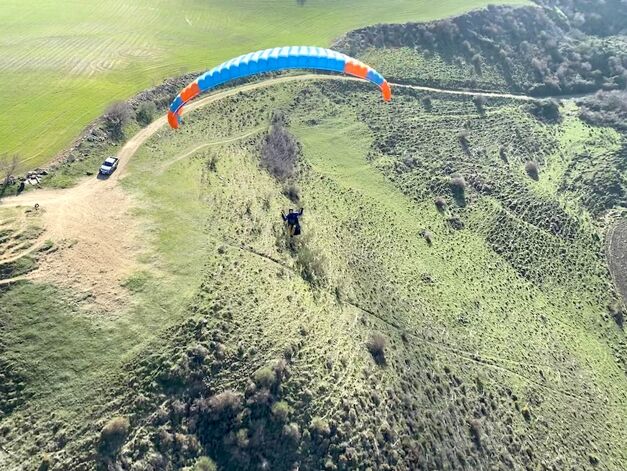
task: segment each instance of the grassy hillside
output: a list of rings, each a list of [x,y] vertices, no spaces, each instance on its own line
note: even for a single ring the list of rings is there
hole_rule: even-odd
[[[18,1],[4,2],[0,17],[0,77],[3,84],[0,96],[4,109],[0,122],[1,152],[20,153],[24,170],[44,164],[74,138],[87,123],[102,113],[107,104],[127,97],[170,76],[186,71],[203,70],[236,55],[253,50],[285,44],[305,44],[328,45],[335,38],[350,29],[378,22],[399,22],[440,18],[485,5],[485,0],[447,0],[438,2],[395,0],[383,2],[372,0],[310,0],[303,3],[289,0],[254,1],[250,0],[230,1],[224,0],[172,2],[143,0],[130,3],[117,0],[99,2],[75,1],[61,4],[38,0]],[[525,3],[521,0],[512,0],[504,3]]]
[[[615,131],[583,125],[570,105],[561,109],[562,122],[546,123],[535,118],[524,105],[503,100],[486,103],[481,114],[470,99],[433,96],[428,110],[420,93],[400,92],[389,106],[367,86],[339,83],[293,84],[236,96],[189,115],[181,132],[160,132],[135,155],[123,187],[134,197],[136,217],[145,222],[143,266],[123,284],[133,301],[113,316],[96,312],[89,300],[66,290],[27,282],[0,293],[4,374],[12,378],[14,403],[0,426],[4,443],[0,463],[34,465],[48,459],[53,470],[117,462],[124,469],[166,469],[192,465],[198,456],[209,455],[225,469],[256,469],[265,462],[272,469],[371,469],[590,468],[624,470],[627,387],[626,337],[607,310],[616,297],[603,255],[602,232],[585,203],[595,193],[577,176],[588,172],[580,157],[582,150],[597,158],[617,152],[623,143]],[[300,172],[293,182],[278,182],[259,167],[260,147],[274,109],[285,112],[288,129],[301,144]],[[296,244],[285,240],[279,210],[304,205],[303,236]],[[99,431],[110,418],[121,415],[129,418],[129,430],[121,434],[124,447],[105,448]],[[527,176],[524,164],[532,159],[540,166],[537,181]],[[285,194],[295,184],[301,202],[291,202]],[[450,184],[455,177],[464,178],[463,190]]]

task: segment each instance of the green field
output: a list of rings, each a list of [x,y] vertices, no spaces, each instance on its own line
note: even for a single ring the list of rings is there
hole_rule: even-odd
[[[58,2],[35,0],[20,1],[10,0],[3,3],[0,13],[0,98],[4,111],[0,119],[0,153],[19,153],[22,159],[22,169],[33,168],[46,163],[73,140],[85,125],[102,113],[106,106],[113,101],[127,98],[167,77],[189,71],[202,71],[236,55],[253,50],[287,44],[329,45],[333,39],[351,29],[377,22],[400,22],[440,18],[492,3],[486,0],[445,0],[434,3],[424,0],[393,0],[382,2],[378,0],[309,0],[302,7],[292,0],[213,0],[173,2],[162,0],[125,2],[120,0]],[[498,3],[525,3],[521,0],[511,0]]]

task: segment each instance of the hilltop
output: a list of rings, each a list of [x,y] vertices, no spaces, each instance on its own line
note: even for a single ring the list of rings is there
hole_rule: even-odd
[[[348,33],[336,44],[384,70],[393,80],[448,89],[443,93],[395,86],[393,102],[386,106],[367,84],[296,74],[256,80],[221,90],[185,116],[184,126],[176,133],[164,128],[162,116],[149,123],[130,120],[116,144],[99,124],[85,141],[43,183],[51,188],[21,195],[27,207],[2,207],[3,286],[0,295],[0,346],[3,381],[0,463],[10,469],[210,469],[213,461],[222,469],[623,469],[627,460],[627,343],[624,330],[624,266],[626,185],[624,117],[616,99],[620,77],[600,68],[587,92],[617,88],[582,100],[534,100],[531,94],[554,97],[578,92],[566,72],[558,90],[546,88],[562,61],[546,61],[546,76],[525,75],[532,57],[507,50],[516,43],[497,32],[519,24],[520,35],[536,36],[523,28],[537,22],[565,40],[555,46],[565,57],[573,45],[601,40],[585,17],[577,31],[537,7],[483,9],[439,23],[377,26]],[[111,151],[125,158],[120,172],[106,182],[83,176]],[[181,78],[130,100],[134,112],[149,100],[162,111]],[[305,207],[302,238],[289,240],[280,221],[281,209]],[[508,76],[489,53],[488,40],[501,43],[517,72]],[[443,25],[455,25],[454,42],[469,52],[442,43]],[[435,36],[428,51],[420,41],[426,30]],[[60,232],[50,226],[50,219],[68,222]],[[76,197],[68,210],[58,201]],[[622,41],[619,31],[609,31],[613,41]],[[475,94],[455,93],[471,85]],[[477,36],[486,27],[495,37]],[[471,61],[479,53],[480,71]]]

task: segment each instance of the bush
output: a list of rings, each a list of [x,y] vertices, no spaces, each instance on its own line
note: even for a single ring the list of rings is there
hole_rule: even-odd
[[[330,435],[330,429],[328,421],[320,417],[314,417],[311,421],[311,428],[313,432],[320,436],[326,436]]]
[[[465,130],[463,130],[458,133],[458,139],[462,148],[462,149],[465,153],[469,153],[470,143],[468,136],[468,132]]]
[[[227,390],[209,399],[209,405],[214,412],[219,415],[235,415],[240,408],[242,403],[242,399],[241,395],[231,390]]]
[[[130,426],[129,420],[125,417],[115,417],[110,420],[103,428],[100,435],[98,447],[101,454],[107,456],[111,456],[117,454],[126,439]]]
[[[486,98],[484,96],[480,95],[474,95],[472,99],[473,103],[480,114],[484,114],[485,112],[485,106],[487,102]]]
[[[481,448],[481,441],[482,425],[480,420],[476,419],[471,419],[467,421],[471,437],[471,438],[476,447],[479,449]]]
[[[268,388],[272,387],[276,381],[276,375],[273,369],[269,367],[263,367],[255,372],[254,377],[254,381],[257,386]]]
[[[193,471],[217,471],[217,467],[212,459],[206,456],[198,458],[194,466]]]
[[[608,92],[599,92],[594,97],[586,98],[580,103],[582,110],[580,115],[582,119],[591,124],[603,126],[611,126],[623,131],[627,131],[627,91],[612,91]]]
[[[295,204],[299,204],[300,202],[300,190],[298,186],[294,184],[290,184],[286,186],[285,186],[283,190],[283,195],[287,197],[291,202]]]
[[[380,365],[385,364],[386,361],[385,358],[386,338],[380,333],[374,333],[370,338],[366,344],[368,350],[371,354],[376,363]]]
[[[109,106],[106,111],[104,117],[104,126],[111,137],[115,140],[120,140],[124,137],[123,130],[124,125],[127,123],[131,116],[131,108],[126,102],[116,102]]]
[[[18,155],[12,155],[10,156],[5,154],[5,155],[0,156],[0,171],[1,185],[5,187],[9,185],[13,180],[13,175],[17,169],[20,159]]]
[[[439,212],[445,212],[447,209],[447,204],[444,198],[442,197],[436,197],[434,201],[436,207]]]
[[[286,421],[291,411],[289,405],[284,401],[279,401],[272,406],[272,413],[274,417],[278,420],[282,422]]]
[[[151,101],[141,103],[136,113],[136,119],[138,123],[142,126],[146,126],[152,122],[157,112],[156,105]]]
[[[298,154],[299,150],[297,142],[293,136],[284,128],[280,125],[276,125],[271,127],[270,131],[263,142],[261,160],[261,164],[271,175],[280,180],[284,180],[293,177],[295,173]]]
[[[625,320],[625,313],[621,307],[618,303],[614,303],[609,306],[609,311],[611,316],[618,326],[619,328],[623,329]]]
[[[299,442],[301,437],[300,429],[297,423],[291,423],[284,425],[283,430],[283,435],[290,440],[295,443]]]
[[[295,244],[296,258],[296,265],[298,268],[303,279],[313,287],[320,287],[324,285],[326,280],[326,267],[327,261],[323,254],[316,250],[310,248],[307,244],[308,239],[301,239]]]
[[[535,117],[544,122],[551,123],[557,123],[561,121],[561,114],[559,109],[559,105],[557,101],[552,99],[543,100],[535,101],[530,106],[529,110]]]
[[[538,164],[534,161],[528,161],[525,165],[525,170],[529,177],[536,181],[540,180],[539,179],[539,168]]]
[[[465,198],[466,182],[464,178],[460,176],[454,176],[449,182],[451,190],[456,202],[459,206],[465,206]]]

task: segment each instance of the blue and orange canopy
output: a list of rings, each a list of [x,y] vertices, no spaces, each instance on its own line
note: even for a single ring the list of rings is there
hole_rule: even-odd
[[[184,105],[202,93],[230,81],[258,74],[291,69],[311,69],[342,73],[360,78],[371,82],[381,89],[385,101],[391,101],[391,89],[389,84],[381,74],[367,65],[342,53],[318,47],[293,46],[268,49],[243,55],[228,61],[214,68],[200,76],[178,94],[170,106],[168,114],[168,122],[172,128],[178,128]]]

